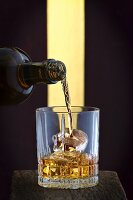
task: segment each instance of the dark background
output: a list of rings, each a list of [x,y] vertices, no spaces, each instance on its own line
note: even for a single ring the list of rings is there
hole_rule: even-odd
[[[132,73],[133,55],[132,57],[133,47],[133,2],[128,0],[120,1],[119,0],[99,1],[86,0],[85,5],[85,38],[86,36],[85,45],[85,105],[100,107],[101,112],[100,123],[100,169],[105,170],[112,170],[117,171],[124,188],[129,199],[133,199],[132,191],[133,185],[133,170],[132,153],[133,149],[132,140],[132,133],[133,127],[132,119],[133,107],[132,88],[133,84]],[[10,189],[12,171],[15,169],[37,169],[36,148],[35,117],[35,108],[47,105],[47,89],[46,85],[41,85],[35,87],[31,96],[27,101],[22,104],[14,106],[0,107],[0,150],[1,154],[0,159],[0,199],[5,200],[8,198]],[[46,45],[47,41],[46,34],[46,0],[36,0],[23,1],[11,0],[0,0],[0,46],[17,46],[23,49],[29,54],[33,61],[40,61],[47,58]]]
[[[132,138],[133,138],[132,132],[133,128],[132,118],[133,108],[133,80],[132,76],[133,60],[133,1],[126,0],[124,1],[115,0],[107,1],[86,1],[85,14],[86,12],[86,39],[85,43],[86,47],[85,52],[86,57],[85,61],[86,77],[85,81],[86,85],[85,105],[97,106],[101,109],[100,124],[100,169],[105,169],[117,171],[120,179],[128,197],[128,199],[133,199],[133,195],[132,191],[133,187],[133,158],[132,154],[133,150]]]
[[[36,148],[35,118],[35,112],[36,108],[47,105],[47,88],[45,84],[40,86],[36,86],[30,98],[25,102],[19,105],[14,106],[0,107],[0,154],[1,152],[0,161],[0,200],[7,200],[9,195],[11,179],[12,170],[17,169],[37,169]],[[41,61],[46,58],[46,42],[47,44],[46,35],[46,5],[45,0],[25,0],[21,1],[15,0],[3,0],[5,1],[0,0],[0,46],[16,46],[24,50],[29,54],[33,61]]]

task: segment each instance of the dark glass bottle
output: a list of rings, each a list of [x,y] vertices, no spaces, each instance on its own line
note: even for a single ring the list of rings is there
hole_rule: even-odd
[[[65,66],[63,62],[52,59],[48,59],[42,62],[32,62],[28,55],[25,52],[18,48],[10,48],[2,47],[4,48],[0,48],[0,105],[7,105],[16,104],[21,102],[28,98],[35,84],[43,83],[48,84],[53,84],[59,81],[64,79],[66,75],[66,70]]]

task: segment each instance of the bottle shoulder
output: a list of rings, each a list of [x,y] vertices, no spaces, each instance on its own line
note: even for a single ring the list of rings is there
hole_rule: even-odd
[[[10,65],[11,66],[15,66],[19,64],[26,63],[31,61],[30,57],[22,50],[18,48],[14,47],[16,48],[12,48],[4,47],[2,48],[0,48],[0,67],[4,66],[7,67]]]
[[[15,104],[21,102],[29,96],[29,95],[32,91],[33,86],[30,87],[26,89],[22,87],[22,86],[19,81],[18,72],[19,65],[23,64],[21,63],[29,62],[29,58],[24,52],[19,50],[20,49],[3,47],[4,48],[0,48],[0,95],[1,93],[0,105],[6,104],[4,105]]]

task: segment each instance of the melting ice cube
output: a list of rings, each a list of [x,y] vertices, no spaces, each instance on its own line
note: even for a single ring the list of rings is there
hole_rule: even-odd
[[[72,132],[71,136],[69,137],[65,137],[64,142],[66,145],[72,147],[70,146],[74,147],[77,151],[84,151],[88,143],[88,137],[86,133],[82,131],[77,129],[73,129]]]
[[[54,140],[54,149],[52,150],[57,151],[63,150],[72,151],[74,150],[79,151],[84,151],[88,143],[88,137],[86,133],[82,131],[77,129],[73,129],[71,135],[70,134],[68,131],[67,127],[65,130],[64,139],[62,136],[62,132],[58,133],[59,134],[54,135],[53,142]]]

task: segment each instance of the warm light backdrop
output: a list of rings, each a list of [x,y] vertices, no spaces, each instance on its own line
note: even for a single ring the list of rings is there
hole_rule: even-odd
[[[84,26],[84,0],[47,0],[47,43],[48,53],[47,57],[56,59],[60,60],[66,64],[67,72],[67,77],[69,85],[69,89],[71,97],[71,105],[84,105],[84,43],[85,39],[84,33],[85,35]],[[48,106],[59,105],[64,105],[64,98],[62,90],[61,84],[60,82],[56,84],[48,86]]]

